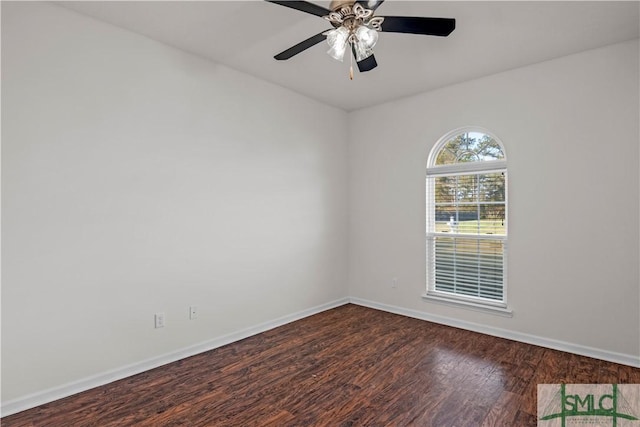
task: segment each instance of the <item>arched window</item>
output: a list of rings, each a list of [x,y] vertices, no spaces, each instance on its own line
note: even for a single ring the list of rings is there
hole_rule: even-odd
[[[488,131],[478,128],[462,128],[451,132],[442,137],[431,151],[428,162],[426,183],[427,197],[427,297],[496,308],[506,308],[505,269],[507,234],[507,165],[505,151],[501,142]]]

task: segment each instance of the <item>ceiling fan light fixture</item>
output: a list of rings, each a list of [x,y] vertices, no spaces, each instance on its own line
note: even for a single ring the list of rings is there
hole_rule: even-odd
[[[375,12],[385,0],[331,0],[330,4],[328,9],[305,0],[292,1],[288,0],[266,0],[266,1],[314,15],[322,18],[330,22],[333,28],[308,38],[275,56],[275,60],[286,60],[302,52],[326,39],[330,47],[327,53],[335,59],[342,62],[347,48],[351,50],[349,54],[351,60],[350,75],[352,79],[353,58],[357,59],[357,65],[360,72],[366,72],[376,68],[378,64],[373,55],[373,49],[377,42],[379,32],[403,33],[446,37],[455,29],[456,23],[455,19],[449,18],[416,17],[410,16],[375,16]]]
[[[327,52],[330,56],[339,61],[343,61],[344,56],[347,46],[349,35],[349,30],[342,26],[330,31],[327,35],[327,42],[331,48]]]

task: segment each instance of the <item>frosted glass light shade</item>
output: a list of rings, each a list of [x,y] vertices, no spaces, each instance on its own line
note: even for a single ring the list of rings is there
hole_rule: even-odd
[[[366,49],[372,49],[376,44],[378,40],[378,32],[363,25],[358,27],[356,31],[356,37],[359,42],[363,44]]]
[[[336,60],[342,61],[346,50],[347,44],[347,40],[349,36],[349,31],[343,27],[338,28],[330,31],[327,35],[327,42],[331,48],[326,52]]]
[[[356,39],[354,46],[355,55],[358,62],[363,60],[374,54],[372,48],[373,48],[377,42],[378,38],[378,32],[365,26],[361,26],[357,28],[355,35]]]

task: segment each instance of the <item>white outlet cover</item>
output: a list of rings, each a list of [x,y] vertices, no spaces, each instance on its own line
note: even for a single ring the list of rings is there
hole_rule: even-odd
[[[155,328],[163,328],[165,323],[165,320],[164,313],[156,313],[155,316]]]

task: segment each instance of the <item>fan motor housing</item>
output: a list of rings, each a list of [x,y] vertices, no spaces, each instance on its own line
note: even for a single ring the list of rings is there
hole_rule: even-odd
[[[330,4],[330,5],[329,9],[335,12],[337,12],[345,6],[352,7],[355,2],[355,0],[332,0]]]

